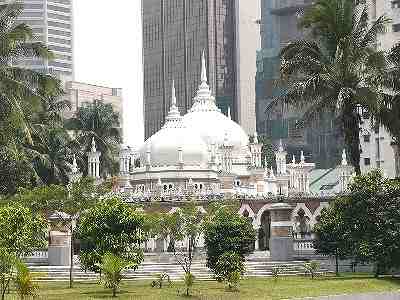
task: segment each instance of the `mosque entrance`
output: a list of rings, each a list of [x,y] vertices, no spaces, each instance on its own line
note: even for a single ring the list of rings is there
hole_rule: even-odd
[[[270,212],[268,211],[264,211],[261,217],[261,225],[258,232],[259,250],[264,251],[269,250],[269,241],[271,233],[271,219]]]

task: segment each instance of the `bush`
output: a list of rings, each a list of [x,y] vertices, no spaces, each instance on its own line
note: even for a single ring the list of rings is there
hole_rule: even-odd
[[[14,280],[17,293],[20,297],[21,299],[25,299],[25,297],[35,297],[37,296],[38,286],[33,281],[33,277],[26,264],[20,261],[16,263],[16,276]]]
[[[229,251],[220,256],[217,262],[215,269],[215,276],[218,282],[226,282],[229,290],[236,289],[241,277],[245,272],[244,259],[236,253],[232,251]]]
[[[102,271],[103,275],[102,281],[103,281],[106,288],[112,289],[113,297],[115,297],[121,281],[123,277],[122,275],[122,271],[128,268],[135,267],[136,265],[135,263],[131,263],[126,260],[111,253],[106,253],[102,259],[102,264],[99,266]]]
[[[160,273],[162,274],[157,274],[157,279],[153,281],[152,280],[151,286],[153,287],[157,287],[161,289],[162,289],[165,280],[169,286],[171,284],[170,277],[167,273]]]
[[[317,276],[320,269],[320,263],[315,261],[310,261],[312,262],[304,263],[303,266],[305,273],[306,277],[308,275],[311,275],[311,279],[313,279]]]

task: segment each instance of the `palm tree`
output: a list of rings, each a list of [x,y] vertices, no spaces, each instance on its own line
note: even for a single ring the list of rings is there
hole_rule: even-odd
[[[333,112],[337,118],[342,130],[351,161],[357,174],[361,174],[360,165],[360,142],[359,137],[361,120],[360,115],[360,110],[365,109],[376,115],[385,96],[381,83],[387,67],[385,53],[375,49],[375,42],[378,33],[383,32],[388,21],[385,17],[380,17],[369,26],[368,21],[368,12],[366,7],[362,5],[348,7],[348,0],[319,0],[314,11],[312,8],[305,17],[305,21],[310,22],[313,33],[317,35],[317,41],[303,40],[294,41],[281,50],[281,79],[287,86],[285,94],[273,100],[267,108],[267,111],[280,104],[290,105],[300,109],[303,113],[303,120],[307,123],[317,118],[320,113],[326,111]],[[318,37],[326,32],[331,32],[329,36]],[[307,15],[315,12],[316,15],[314,19]],[[333,15],[324,23],[324,16]],[[350,19],[348,10],[351,10],[351,26],[349,26]]]
[[[42,125],[35,125],[33,132],[33,145],[27,144],[25,150],[27,154],[32,160],[37,174],[43,183],[48,184],[67,184],[69,180],[68,174],[71,170],[71,163],[73,159],[73,155],[75,154],[82,167],[83,161],[82,153],[80,151],[80,146],[77,141],[72,139],[66,131],[62,128],[52,128]]]
[[[42,104],[46,102],[46,95],[41,94],[43,88],[50,85],[57,90],[60,90],[59,86],[59,82],[49,75],[44,74],[19,66],[18,63],[28,58],[42,60],[52,59],[53,55],[43,43],[36,41],[32,31],[28,25],[17,22],[18,16],[22,13],[23,7],[21,3],[12,2],[5,4],[0,4],[0,105],[1,109],[0,118],[0,126],[2,129],[0,133],[0,144],[6,145],[10,145],[15,148],[20,139],[25,139],[28,143],[32,144],[32,140],[29,120],[27,120],[27,115],[41,108]]]
[[[376,116],[377,121],[385,127],[391,134],[393,139],[392,144],[396,146],[394,148],[397,153],[395,153],[396,161],[400,155],[400,88],[400,43],[398,43],[389,51],[388,58],[389,65],[387,77],[385,81],[385,85],[390,92],[385,99],[385,104],[381,108],[378,116]],[[400,161],[395,163],[400,164]],[[400,176],[397,173],[396,176]]]
[[[96,101],[93,103],[88,103],[78,109],[76,117],[70,120],[66,127],[77,132],[77,140],[85,147],[84,152],[89,151],[92,139],[94,138],[101,154],[101,164],[103,172],[103,175],[112,174],[116,172],[117,163],[116,159],[119,145],[121,142],[121,138],[119,128],[119,115],[113,109],[112,104],[106,104],[101,101]]]

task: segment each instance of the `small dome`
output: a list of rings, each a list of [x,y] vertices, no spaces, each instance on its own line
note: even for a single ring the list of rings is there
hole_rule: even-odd
[[[144,144],[139,151],[141,164],[145,165],[147,161],[147,153],[150,152],[150,161],[152,166],[175,166],[179,164],[180,157],[179,152],[182,152],[182,162],[186,165],[203,165],[208,163],[209,154],[207,146],[200,136],[187,128],[182,122],[182,118],[176,105],[175,89],[173,84],[172,93],[172,103],[170,111],[166,119],[166,122],[162,129],[149,138]]]

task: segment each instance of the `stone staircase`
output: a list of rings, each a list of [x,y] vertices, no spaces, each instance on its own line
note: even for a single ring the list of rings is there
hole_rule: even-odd
[[[166,273],[170,276],[171,280],[179,280],[183,278],[184,273],[181,267],[170,257],[167,259],[154,259],[147,257],[137,270],[128,270],[125,274],[126,280],[154,280],[157,274]],[[281,267],[280,276],[286,276],[304,274],[301,267],[305,261],[275,262],[270,261],[266,256],[262,255],[253,254],[246,258],[246,277],[271,277],[273,267]],[[45,266],[39,266],[31,265],[30,268],[37,281],[69,281],[69,267]],[[213,280],[213,273],[206,267],[204,258],[193,261],[192,268],[192,272],[198,280]],[[94,281],[99,280],[98,274],[91,272],[85,272],[81,270],[79,266],[74,266],[74,281]],[[329,272],[322,263],[320,272],[323,273]]]

